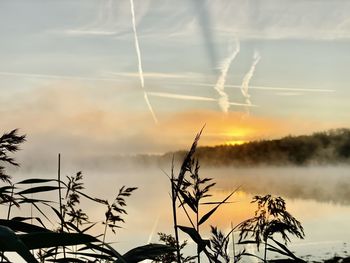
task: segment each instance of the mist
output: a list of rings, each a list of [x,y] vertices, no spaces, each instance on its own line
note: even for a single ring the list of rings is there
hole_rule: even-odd
[[[241,190],[252,195],[263,195],[268,194],[277,195],[286,198],[292,199],[313,200],[318,202],[322,202],[346,205],[350,205],[350,180],[349,165],[342,166],[321,166],[299,167],[270,167],[248,168],[233,168],[205,169],[205,175],[216,179],[220,188],[224,191],[228,188],[233,188],[236,186],[241,186]]]

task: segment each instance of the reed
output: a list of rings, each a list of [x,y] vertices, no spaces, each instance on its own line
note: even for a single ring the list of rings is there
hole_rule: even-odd
[[[122,255],[113,248],[106,242],[107,228],[114,232],[124,221],[123,215],[127,214],[126,208],[127,204],[125,198],[130,196],[138,188],[122,186],[112,202],[94,197],[86,193],[83,183],[83,176],[80,171],[76,175],[67,177],[67,181],[62,180],[60,171],[61,167],[61,155],[58,159],[58,175],[56,179],[49,179],[33,178],[14,183],[5,170],[5,164],[20,166],[10,154],[19,150],[19,145],[25,141],[25,135],[18,135],[18,129],[0,136],[0,179],[5,185],[0,188],[0,204],[7,207],[7,219],[0,219],[0,249],[2,262],[12,262],[5,254],[9,252],[16,252],[28,263],[49,262],[115,262],[119,263],[138,262],[147,259],[154,259],[164,254],[175,251],[171,246],[159,244],[150,244],[134,248]],[[90,222],[87,215],[79,206],[82,199],[92,201],[96,205],[102,205],[106,207],[104,223],[105,229],[103,234],[96,236],[87,233],[99,222]],[[21,207],[30,205],[39,213],[40,217],[11,217],[12,207]],[[41,193],[57,192],[59,202],[39,198]],[[58,219],[59,225],[54,224]],[[51,227],[46,226],[51,223]],[[102,236],[102,241],[98,238]],[[53,214],[48,212],[52,210]],[[54,206],[58,205],[58,209]]]

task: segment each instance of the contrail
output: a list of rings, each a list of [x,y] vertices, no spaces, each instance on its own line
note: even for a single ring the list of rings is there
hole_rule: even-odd
[[[255,71],[256,66],[259,62],[261,58],[261,57],[257,51],[255,51],[254,54],[253,58],[253,62],[249,70],[244,77],[241,86],[241,91],[243,95],[245,98],[247,104],[251,104],[249,90],[249,85],[251,78],[252,78]]]
[[[134,4],[133,0],[130,0],[131,13],[132,17],[132,23],[134,35],[135,44],[136,54],[137,52],[138,65],[138,69],[140,77],[141,87],[144,91],[144,97],[147,105],[155,123],[157,124],[158,122],[158,120],[155,114],[148,98],[148,96],[145,90],[144,83],[144,79],[142,66],[141,53],[140,49],[139,44],[136,27],[136,21],[135,17]]]
[[[214,98],[208,97],[195,96],[187,95],[175,94],[171,93],[157,92],[148,92],[148,95],[153,96],[167,98],[183,100],[202,101],[218,102],[218,100]],[[251,104],[238,103],[232,102],[228,102],[229,105],[236,106],[242,106],[253,107],[257,107],[257,105]]]
[[[222,64],[220,69],[221,73],[218,79],[214,88],[218,93],[220,97],[218,101],[220,107],[224,113],[227,113],[229,109],[230,104],[229,103],[229,99],[227,94],[224,89],[225,89],[225,85],[228,72],[231,64],[236,57],[240,50],[240,45],[238,40],[236,40],[236,48],[229,57],[224,60]]]
[[[91,81],[105,81],[120,82],[120,80],[116,78],[98,78],[78,76],[57,75],[41,74],[26,73],[18,72],[0,72],[0,76],[18,77],[27,78],[47,79],[64,80],[72,80]]]
[[[160,216],[159,214],[155,221],[150,234],[148,239],[147,244],[151,243],[152,239],[158,225],[160,217]]]
[[[249,86],[249,89],[264,90],[283,91],[293,91],[312,92],[331,93],[336,91],[337,90],[329,89],[317,89],[297,88],[280,87],[260,86]],[[185,86],[183,85],[191,86],[208,87],[212,87],[212,84],[204,83],[197,83],[191,82],[185,83],[181,82],[177,82],[174,84]],[[225,85],[226,88],[234,88],[241,89],[241,85]]]

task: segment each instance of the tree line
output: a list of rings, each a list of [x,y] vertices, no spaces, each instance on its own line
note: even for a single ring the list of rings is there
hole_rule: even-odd
[[[318,132],[311,135],[293,136],[287,136],[280,139],[254,141],[245,143],[241,145],[222,145],[210,147],[198,147],[196,155],[201,161],[202,164],[212,166],[240,166],[263,165],[302,165],[325,164],[350,163],[350,129],[341,128],[322,132]],[[181,160],[186,151],[178,151],[174,153],[167,153],[160,157],[161,162],[165,161],[175,154],[175,159]]]

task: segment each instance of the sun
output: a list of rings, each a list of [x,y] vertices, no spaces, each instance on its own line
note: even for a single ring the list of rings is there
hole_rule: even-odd
[[[247,139],[252,132],[251,129],[245,128],[234,128],[225,133],[225,145],[241,145],[247,142]]]
[[[243,140],[229,140],[231,141],[226,141],[225,145],[233,146],[234,145],[241,145],[247,142]]]

